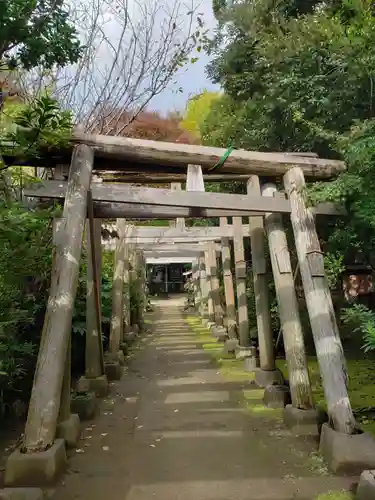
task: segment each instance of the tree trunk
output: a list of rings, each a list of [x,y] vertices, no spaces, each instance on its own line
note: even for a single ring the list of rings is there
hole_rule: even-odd
[[[271,321],[267,279],[266,272],[265,247],[265,234],[264,230],[263,217],[255,216],[257,217],[249,217],[250,236],[254,290],[259,348],[260,368],[263,370],[275,370],[275,357],[273,339],[273,334],[271,326]],[[260,195],[260,185],[258,176],[252,176],[247,183],[247,192],[250,197]]]
[[[58,251],[57,264],[52,273],[52,284],[44,323],[42,336],[44,340],[41,344],[34,379],[25,431],[24,448],[25,452],[33,452],[47,449],[53,443],[60,406],[63,377],[71,329],[73,307],[76,295],[83,236],[87,210],[87,194],[90,186],[93,163],[93,152],[89,147],[82,145],[74,149],[63,213],[63,221],[62,235],[64,242],[63,251]]]
[[[287,239],[281,215],[268,213],[265,217],[265,224],[270,250],[270,254],[281,325],[288,371],[292,403],[295,408],[310,409],[314,407],[305,351],[304,338],[300,317]],[[262,189],[262,196],[271,197],[277,195],[277,190],[275,184],[265,184]]]
[[[247,302],[246,285],[246,265],[244,251],[242,227],[242,217],[233,217],[233,240],[235,261],[236,283],[238,318],[238,327],[239,345],[243,347],[248,347],[250,343],[249,338],[248,306]]]
[[[351,434],[355,428],[355,422],[347,390],[347,376],[345,359],[334,312],[332,301],[324,269],[324,262],[312,212],[306,205],[304,197],[305,183],[303,172],[300,168],[296,167],[289,170],[284,177],[284,184],[291,203],[291,218],[300,269],[307,307],[309,315],[328,408],[328,413],[334,429],[340,432]]]

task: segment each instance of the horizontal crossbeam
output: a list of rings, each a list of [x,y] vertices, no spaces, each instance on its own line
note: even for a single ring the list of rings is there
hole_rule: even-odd
[[[146,164],[152,164],[162,170],[162,166],[177,169],[185,168],[189,164],[197,164],[202,166],[203,171],[213,167],[225,153],[226,149],[205,146],[163,142],[121,137],[97,135],[90,135],[76,132],[73,136],[73,143],[84,143],[95,149],[95,157],[119,160],[125,160],[123,170],[126,170],[129,163]],[[292,166],[300,166],[307,178],[329,178],[336,175],[345,169],[345,164],[339,160],[321,159],[310,156],[300,156],[296,153],[270,153],[240,150],[233,150],[221,168],[221,173],[255,174],[261,176],[276,176],[283,175]]]
[[[224,227],[216,227],[212,226],[206,227],[188,227],[183,231],[177,228],[171,228],[166,226],[150,227],[132,227],[128,234],[127,239],[129,242],[137,240],[141,243],[143,239],[147,239],[154,238],[156,243],[160,238],[164,240],[169,239],[173,240],[176,238],[190,238],[194,237],[214,239],[219,239],[223,237],[227,237],[229,238],[233,237],[233,227],[229,225]],[[242,235],[248,237],[250,233],[248,224],[242,224]],[[115,231],[115,226],[112,227]]]
[[[105,184],[98,183],[92,185],[92,196],[94,201],[106,202],[157,205],[189,208],[189,217],[199,217],[201,209],[213,209],[227,211],[235,210],[240,212],[244,215],[253,215],[253,212],[272,213],[285,213],[289,214],[291,210],[289,200],[278,198],[250,197],[246,195],[207,192],[173,191],[163,189],[139,187],[132,187],[127,185]],[[66,191],[66,183],[57,181],[47,181],[25,190],[25,196],[34,197],[64,199]],[[343,212],[331,203],[317,205],[314,209],[316,214],[327,215],[337,215]]]
[[[181,256],[179,257],[146,257],[146,263],[148,264],[161,265],[177,263],[192,263],[196,261],[197,259],[193,257],[189,256]]]

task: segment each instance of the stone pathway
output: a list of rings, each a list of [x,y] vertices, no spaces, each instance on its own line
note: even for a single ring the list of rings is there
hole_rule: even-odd
[[[53,493],[53,500],[151,500],[313,500],[318,493],[351,487],[355,479],[329,476],[321,464],[317,467],[313,444],[294,439],[280,424],[251,415],[239,403],[239,395],[243,389],[243,384],[226,381],[218,372],[207,352],[203,349],[183,317],[181,308],[176,301],[157,301],[155,312],[151,315],[153,334],[145,338],[121,381],[113,386],[113,397],[103,403],[102,413],[91,425],[87,424],[79,448],[70,459],[68,473]]]

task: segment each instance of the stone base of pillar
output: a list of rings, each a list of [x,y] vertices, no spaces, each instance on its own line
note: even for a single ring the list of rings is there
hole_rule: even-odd
[[[115,361],[109,361],[109,360],[105,362],[105,373],[109,381],[113,381],[120,380],[122,376],[123,372],[123,369],[119,362]]]
[[[138,335],[136,332],[132,331],[131,331],[126,334],[125,333],[124,342],[129,346],[133,344],[138,337]]]
[[[109,391],[109,387],[108,380],[106,374],[98,377],[93,378],[89,378],[85,376],[81,377],[78,381],[76,389],[78,393],[87,392],[94,392],[96,396],[100,398],[108,395]]]
[[[248,346],[241,346],[239,344],[236,350],[236,359],[242,360],[249,357],[249,358],[256,357],[256,352],[255,348]]]
[[[285,424],[295,436],[308,436],[319,437],[322,424],[327,420],[327,415],[323,412],[316,409],[301,409],[293,407],[290,403],[284,409],[283,419]]]
[[[77,393],[72,396],[71,403],[71,412],[74,414],[78,414],[81,421],[89,420],[93,419],[96,415],[98,411],[98,402],[94,392],[87,392],[83,393]]]
[[[259,368],[259,359],[256,355],[252,355],[254,356],[244,358],[244,370],[248,372],[256,372]]]
[[[358,486],[356,493],[356,500],[371,500],[375,499],[375,470],[364,470],[361,474]]]
[[[360,433],[351,435],[336,431],[330,427],[329,423],[323,423],[322,428],[320,442],[320,450],[329,467],[334,473],[341,474],[355,475],[360,474],[367,469],[371,470],[375,468],[375,440],[373,436],[367,433]]]
[[[263,402],[266,408],[285,408],[285,406],[291,402],[290,392],[288,387],[284,385],[270,385],[265,388],[263,399]]]
[[[124,366],[125,362],[125,356],[122,350],[119,350],[115,353],[111,353],[109,352],[105,354],[105,362],[109,361],[110,362],[117,362],[122,366]]]
[[[227,332],[225,328],[221,326],[217,326],[215,323],[215,325],[211,327],[211,331],[212,335],[216,338],[218,342],[224,342],[228,337]]]
[[[284,378],[280,370],[277,369],[273,370],[267,370],[257,369],[255,372],[255,382],[258,387],[264,388],[270,385],[284,385]]]
[[[228,355],[233,355],[234,357],[237,347],[238,349],[238,340],[236,339],[232,339],[228,338],[230,339],[226,339],[223,349],[223,354]]]
[[[17,449],[8,457],[5,470],[5,477],[4,481],[6,486],[17,486],[38,487],[47,486],[54,483],[61,475],[64,471],[67,465],[67,459],[65,443],[64,439],[56,439],[52,446],[48,450],[44,451],[29,453],[21,453],[20,449]]]
[[[80,419],[78,414],[71,414],[69,419],[65,420],[61,422],[57,425],[56,433],[56,437],[59,438],[64,439],[67,448],[76,448],[81,434],[81,430]]]

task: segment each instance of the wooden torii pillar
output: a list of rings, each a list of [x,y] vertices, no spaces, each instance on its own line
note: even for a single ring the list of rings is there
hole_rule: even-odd
[[[237,302],[238,332],[240,351],[236,354],[242,357],[247,357],[250,352],[249,322],[248,319],[248,307],[246,289],[246,267],[242,228],[242,217],[233,217],[233,240],[235,263],[236,284]]]
[[[105,372],[102,336],[101,317],[101,220],[90,217],[86,228],[87,264],[87,285],[86,308],[86,334],[85,357],[85,375],[78,380],[77,387],[77,392],[89,392],[93,391],[99,397],[103,397],[108,394],[109,388],[107,377]],[[92,312],[97,310],[99,314],[93,314]]]
[[[237,339],[237,317],[236,312],[233,279],[231,268],[231,255],[229,238],[225,237],[221,239],[221,252],[223,272],[224,290],[225,294],[226,312],[226,317],[228,333],[228,337],[231,339]],[[220,227],[224,227],[228,226],[226,217],[220,217]]]
[[[117,219],[116,223],[118,236],[114,259],[114,270],[112,290],[112,312],[109,345],[109,358],[107,358],[113,362],[119,362],[122,366],[124,363],[124,354],[120,349],[120,345],[124,338],[124,284],[125,264],[126,230],[127,224],[125,219]]]
[[[299,433],[303,430],[301,425],[295,425],[292,418],[288,416],[297,410],[304,412],[315,412],[305,350],[304,336],[300,316],[294,281],[289,249],[283,222],[279,213],[267,213],[265,217],[265,225],[270,251],[270,255],[281,326],[288,369],[289,383],[293,410],[287,407],[285,417],[285,421]],[[275,184],[268,183],[262,186],[262,196],[273,197],[277,195],[277,189]],[[309,424],[313,424],[314,420],[311,416]],[[315,414],[315,423],[318,418]],[[318,429],[316,425],[315,434]]]
[[[73,308],[76,295],[83,238],[88,202],[88,192],[90,187],[94,158],[93,150],[85,145],[78,145],[73,152],[65,201],[62,217],[63,221],[61,231],[61,246],[56,248],[56,261],[52,274],[50,291],[37,363],[23,442],[20,449],[13,452],[8,458],[5,473],[5,485],[12,486],[29,484],[38,485],[45,485],[56,479],[66,466],[65,443],[63,439],[55,439],[60,406],[64,372],[71,330]],[[41,467],[41,461],[46,465]]]
[[[291,219],[298,259],[315,346],[322,377],[325,395],[327,401],[329,417],[334,430],[347,434],[353,434],[355,430],[355,421],[348,395],[346,365],[343,349],[337,325],[330,292],[324,268],[324,262],[317,233],[313,214],[306,204],[305,199],[305,180],[301,168],[296,167],[291,169],[284,175],[284,183],[291,205]],[[327,433],[322,435],[322,439],[327,438]]]
[[[260,369],[256,370],[255,375],[255,382],[261,387],[284,382],[279,371],[275,369],[275,357],[273,339],[273,334],[271,326],[271,319],[268,290],[268,284],[266,272],[265,245],[265,234],[263,217],[259,216],[249,217],[250,237],[255,304],[258,338]],[[249,196],[260,196],[260,184],[258,176],[251,176],[247,184],[247,192]]]

